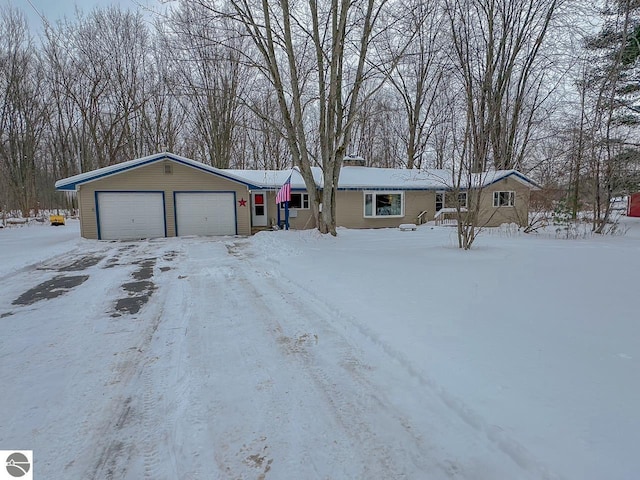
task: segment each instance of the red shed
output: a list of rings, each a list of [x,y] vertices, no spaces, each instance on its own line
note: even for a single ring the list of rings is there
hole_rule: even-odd
[[[640,217],[640,193],[635,193],[628,196],[628,202],[627,215],[631,217]]]

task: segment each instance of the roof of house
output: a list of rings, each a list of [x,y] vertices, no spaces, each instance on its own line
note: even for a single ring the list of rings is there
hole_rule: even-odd
[[[440,169],[429,169],[417,170],[348,166],[347,166],[341,168],[338,188],[346,190],[379,189],[422,190],[444,190],[451,189],[458,183],[450,170]],[[499,170],[473,174],[469,179],[463,178],[459,184],[462,189],[485,187],[507,178],[512,178],[532,189],[540,188],[535,182],[516,170]]]
[[[79,185],[137,168],[165,160],[170,160],[200,170],[226,178],[233,181],[247,185],[250,188],[259,188],[259,186],[252,184],[244,177],[237,176],[231,172],[216,168],[172,153],[164,152],[112,165],[83,173],[57,181],[54,186],[58,190],[75,191]]]
[[[340,174],[338,188],[346,190],[379,189],[423,190],[428,189],[445,189],[450,182],[451,173],[445,170],[418,170],[383,168],[354,166],[342,166]]]
[[[455,184],[451,171],[440,169],[415,170],[353,166],[342,166],[340,173],[338,189],[343,190],[383,189],[388,190],[443,190],[450,189]],[[237,177],[244,178],[248,182],[266,189],[277,189],[286,182],[290,174],[292,190],[306,190],[306,186],[298,168],[289,170],[223,170]],[[470,180],[471,186],[475,187],[481,185],[485,187],[509,177],[513,178],[531,188],[538,189],[538,185],[526,176],[515,170],[499,170],[475,174]],[[311,167],[317,188],[323,188],[323,175],[320,167]],[[463,180],[460,185],[464,188],[470,187]]]
[[[305,182],[297,168],[282,170],[254,170],[220,169],[174,154],[165,152],[136,159],[90,171],[57,181],[54,186],[59,190],[76,190],[79,185],[157,162],[169,160],[246,185],[251,189],[278,189],[291,177],[291,190],[306,190]],[[353,166],[342,166],[337,189],[344,190],[450,190],[454,184],[451,171],[440,169],[415,170]],[[540,188],[535,182],[516,170],[499,170],[474,174],[467,183],[462,182],[461,188],[485,187],[507,178],[512,178],[533,189]],[[318,167],[311,167],[316,187],[322,188],[324,180],[322,170]]]
[[[306,185],[301,174],[297,168],[283,170],[250,170],[228,169],[223,170],[232,175],[243,178],[254,185],[258,185],[266,189],[273,189],[280,188],[287,180],[291,175],[291,186],[292,190],[306,190]],[[323,180],[322,170],[318,167],[312,167],[312,172],[316,186],[319,188],[322,186]]]

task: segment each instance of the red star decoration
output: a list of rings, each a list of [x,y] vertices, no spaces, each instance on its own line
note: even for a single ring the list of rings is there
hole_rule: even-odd
[[[239,205],[244,207],[244,205],[245,207],[247,202],[244,198],[240,198],[242,199],[238,201]]]

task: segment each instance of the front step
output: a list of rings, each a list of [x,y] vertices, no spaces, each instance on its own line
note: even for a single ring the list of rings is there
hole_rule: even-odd
[[[272,231],[272,227],[265,226],[263,227],[255,227],[255,226],[251,228],[251,235],[254,235],[259,232],[264,231]]]

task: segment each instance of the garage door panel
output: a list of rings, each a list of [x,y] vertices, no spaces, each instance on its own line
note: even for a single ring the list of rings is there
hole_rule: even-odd
[[[166,237],[164,198],[163,192],[97,192],[97,199],[100,233],[100,238],[104,240],[132,240],[144,238]]]
[[[175,194],[175,203],[177,234],[181,236],[192,235],[206,236],[227,235],[235,235],[237,231],[235,204],[235,194],[231,192],[181,192]]]

